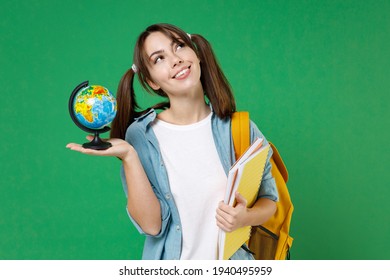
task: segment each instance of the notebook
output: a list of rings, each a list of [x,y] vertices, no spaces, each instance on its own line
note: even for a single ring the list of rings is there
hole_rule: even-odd
[[[226,192],[224,202],[232,206],[236,205],[235,194],[238,191],[247,201],[247,207],[251,207],[254,203],[256,201],[259,188],[262,178],[270,146],[268,144],[263,146],[263,139],[258,137],[252,144],[236,162],[229,171]],[[219,232],[219,259],[228,259],[250,238],[251,226],[247,226],[238,229],[232,232],[225,232],[220,229]]]

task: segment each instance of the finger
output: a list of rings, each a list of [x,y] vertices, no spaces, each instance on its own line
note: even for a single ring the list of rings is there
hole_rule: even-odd
[[[235,195],[236,200],[237,204],[242,204],[245,208],[247,205],[247,200],[238,192],[236,192]]]
[[[226,219],[231,215],[231,211],[228,211],[231,209],[229,209],[218,207],[216,211],[217,214],[225,218]]]
[[[217,209],[216,213],[216,217],[217,221],[224,225],[227,227],[231,226],[233,224],[234,218],[231,214],[224,211],[220,209]]]
[[[72,149],[73,148],[77,147],[78,146],[82,146],[80,144],[72,143],[68,143],[66,146],[66,148]]]
[[[91,141],[95,138],[94,135],[87,135],[86,138],[87,140]],[[105,138],[99,137],[102,141],[106,141],[111,140],[109,138]]]
[[[66,146],[66,147],[73,151],[82,152],[80,153],[91,155],[106,155],[106,150],[97,150],[85,148],[82,145],[74,143],[71,143]]]
[[[231,232],[231,229],[224,224],[219,222],[218,220],[217,222],[217,226],[222,230],[225,232]]]
[[[224,230],[225,231],[229,232],[233,230],[234,228],[234,224],[233,222],[234,220],[232,216],[222,216],[217,214],[216,217],[217,226]]]
[[[231,205],[225,204],[222,200],[218,205],[218,209],[219,209],[224,212],[229,213],[230,213],[233,208],[234,207],[229,206]]]
[[[86,148],[85,150],[84,146],[83,148],[82,145],[74,143],[71,143],[69,144],[65,147],[73,151],[76,151],[84,153],[88,152]]]
[[[119,141],[123,141],[122,139],[114,138],[99,138],[103,141],[106,142],[115,143]],[[87,135],[86,138],[87,140],[92,141],[94,138],[94,136],[92,135]]]

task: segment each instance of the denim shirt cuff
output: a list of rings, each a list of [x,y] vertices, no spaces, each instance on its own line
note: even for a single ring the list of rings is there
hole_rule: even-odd
[[[139,225],[132,217],[128,210],[127,205],[126,207],[126,211],[130,220],[131,220],[134,225],[140,234],[152,237],[157,238],[164,234],[165,231],[168,225],[169,218],[170,216],[170,212],[167,204],[166,203],[160,200],[161,209],[161,213],[162,221],[161,228],[160,232],[156,235],[152,235],[145,233]]]

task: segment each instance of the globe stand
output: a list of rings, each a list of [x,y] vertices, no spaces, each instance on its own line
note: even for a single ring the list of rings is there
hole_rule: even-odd
[[[73,107],[74,99],[77,93],[84,88],[88,87],[88,81],[85,81],[76,86],[71,95],[69,100],[68,107],[70,115],[75,124],[81,129],[89,133],[93,133],[94,137],[92,141],[90,142],[84,143],[82,146],[85,148],[97,150],[104,150],[109,148],[113,145],[111,143],[104,141],[99,137],[99,134],[102,133],[109,131],[111,129],[107,126],[106,126],[100,129],[94,129],[88,128],[81,124],[78,120],[74,112]]]
[[[99,133],[96,131],[95,130],[93,140],[90,142],[84,143],[82,146],[85,148],[97,150],[104,150],[109,148],[112,147],[112,144],[108,142],[101,140],[100,136],[99,138]]]

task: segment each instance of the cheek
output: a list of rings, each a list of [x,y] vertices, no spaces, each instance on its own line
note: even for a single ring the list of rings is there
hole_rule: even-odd
[[[190,50],[188,55],[189,55],[190,58],[191,56],[191,60],[195,63],[200,63],[200,59],[199,58],[193,50]]]
[[[199,73],[199,79],[202,73],[201,72],[201,64],[199,59],[197,57],[196,62],[193,63],[195,64],[197,69],[198,69]]]
[[[193,58],[194,64],[196,64],[198,68],[199,66],[199,70],[201,67],[200,66],[201,62],[199,58],[195,55],[194,60]]]
[[[157,90],[160,88],[163,81],[162,77],[163,73],[161,68],[161,70],[156,67],[152,67],[148,69],[149,71],[150,78],[151,80],[148,79],[147,82],[152,89]]]
[[[161,65],[156,65],[156,66],[149,70],[150,75],[154,82],[160,82],[166,79],[169,75],[169,73],[165,67],[164,67],[160,64]]]

